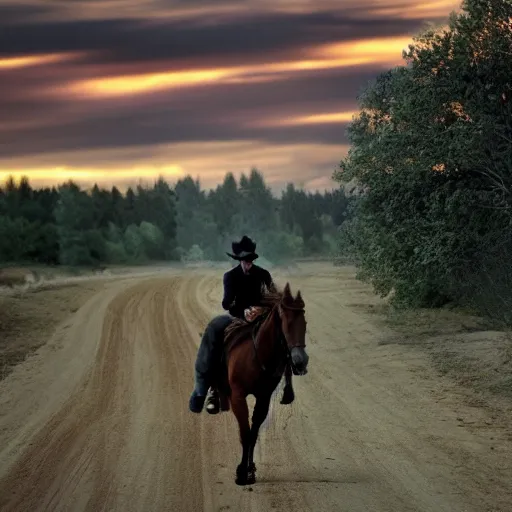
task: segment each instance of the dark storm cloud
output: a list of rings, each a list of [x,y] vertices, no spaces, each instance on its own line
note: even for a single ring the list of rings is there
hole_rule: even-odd
[[[334,113],[348,114],[357,109],[356,98],[362,87],[399,56],[401,41],[418,30],[422,22],[415,13],[407,18],[407,3],[387,4],[370,0],[330,2],[326,0],[286,2],[289,12],[277,11],[281,4],[254,0],[231,1],[147,0],[0,0],[0,173],[27,167],[35,173],[65,165],[73,169],[84,165],[107,173],[132,166],[131,155],[138,152],[140,165],[151,170],[153,163],[171,162],[186,172],[200,172],[214,183],[228,167],[243,170],[254,164],[261,165],[276,183],[290,171],[312,182],[331,172],[345,143],[346,123],[308,124],[304,117]],[[160,79],[151,74],[176,72],[165,77],[168,87],[132,92],[129,77],[143,74],[142,82]],[[320,45],[392,37],[376,43],[374,55],[370,43],[362,50],[346,45],[322,56],[313,51]],[[94,94],[97,78],[105,78],[100,87],[118,87],[114,94]],[[235,70],[233,81],[215,78],[215,71]],[[196,69],[207,69],[206,77],[188,80]],[[109,78],[129,75],[125,84]],[[292,62],[298,66],[277,66],[272,65]],[[315,67],[323,58],[330,62]]]
[[[206,120],[198,124],[184,114],[181,118],[179,112],[174,112],[175,120],[160,118],[155,119],[154,115],[138,118],[129,115],[103,116],[93,119],[82,120],[54,127],[48,126],[42,129],[24,129],[24,137],[33,140],[29,145],[17,139],[14,133],[5,133],[4,141],[11,150],[8,155],[2,157],[26,156],[54,151],[62,151],[80,149],[96,149],[132,147],[166,143],[219,141],[228,142],[234,140],[234,131],[238,140],[257,140],[268,141],[272,143],[322,143],[343,144],[345,141],[343,125],[294,126],[285,129],[278,127],[267,127],[263,128],[235,126],[221,123],[214,119]]]
[[[257,126],[257,121],[326,112],[347,111],[352,109],[361,86],[375,75],[370,69],[353,71],[344,69],[321,73],[323,78],[308,76],[285,81],[256,84],[221,85],[186,89],[171,93],[164,93],[124,103],[122,108],[97,106],[93,111],[86,109],[76,112],[73,102],[64,103],[56,99],[41,104],[36,99],[25,102],[0,102],[5,121],[12,123],[33,119],[48,119],[44,126],[13,128],[1,136],[0,157],[52,152],[76,148],[125,147],[155,143],[217,140],[254,139],[294,143],[308,142],[343,143],[345,126],[332,124],[282,127]]]
[[[35,5],[25,6],[18,4],[4,4],[0,3],[0,33],[9,25],[24,24],[30,21],[35,20],[56,11],[52,8],[47,6]]]
[[[418,23],[410,20],[390,20],[385,23],[378,19],[362,19],[350,18],[334,13],[318,13],[296,14],[275,13],[254,15],[243,19],[229,20],[213,25],[205,24],[202,18],[157,21],[122,19],[10,24],[4,25],[0,20],[0,55],[9,56],[25,54],[80,51],[95,52],[91,58],[96,62],[131,62],[166,59],[181,60],[200,57],[206,60],[213,57],[220,59],[231,56],[255,56],[268,57],[268,52],[299,50],[314,44],[344,41],[361,38],[390,36],[412,32],[418,27]]]
[[[135,98],[120,107],[125,112],[138,113],[138,109],[162,111],[163,109],[186,105],[195,110],[200,117],[207,116],[210,109],[221,109],[227,114],[246,108],[259,109],[263,108],[285,110],[289,107],[296,108],[300,105],[317,104],[336,105],[338,109],[348,109],[354,105],[354,99],[365,84],[375,76],[375,72],[370,65],[365,67],[327,70],[318,72],[314,75],[307,75],[274,82],[233,84],[212,84],[205,86],[166,91],[139,98]],[[59,83],[65,77],[49,75],[36,81],[34,71],[28,70],[24,72],[10,76],[0,82],[0,108],[3,120],[10,119],[25,106],[27,113],[38,103],[42,106],[48,105],[50,114],[59,105],[76,104],[76,99],[64,99],[57,96],[47,97],[38,97],[38,91]],[[103,100],[102,104],[86,106],[89,111],[97,110],[101,112],[107,101],[111,108],[115,108],[116,100]]]

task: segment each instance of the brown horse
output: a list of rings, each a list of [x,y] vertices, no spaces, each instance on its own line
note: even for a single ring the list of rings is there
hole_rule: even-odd
[[[236,484],[241,485],[254,484],[256,468],[253,459],[253,455],[260,427],[267,416],[272,394],[279,383],[287,367],[291,367],[295,375],[306,375],[309,358],[305,350],[305,336],[306,330],[305,305],[300,293],[294,298],[287,283],[283,292],[274,291],[265,293],[262,302],[264,313],[255,323],[248,324],[242,320],[235,320],[225,331],[225,349],[227,361],[228,394],[230,395],[230,404],[239,426],[240,441],[243,449],[242,459],[236,470]],[[249,421],[249,413],[246,398],[250,394],[254,395],[256,400],[251,427]]]

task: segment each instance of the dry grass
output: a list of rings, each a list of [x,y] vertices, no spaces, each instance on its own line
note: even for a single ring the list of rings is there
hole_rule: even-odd
[[[0,268],[0,286],[12,288],[16,286],[21,286],[26,284],[31,283],[36,281],[36,275],[31,270],[19,267],[13,267],[9,268]]]
[[[512,399],[512,334],[507,330],[503,330],[501,324],[488,319],[472,315],[462,310],[427,310],[397,311],[383,304],[381,308],[372,308],[386,326],[391,328],[394,334],[382,340],[380,344],[396,344],[414,346],[428,351],[437,370],[463,386],[483,395],[493,395],[501,398]]]
[[[0,295],[0,381],[8,376],[15,365],[23,361],[49,339],[57,326],[76,311],[95,293],[103,288],[104,283],[96,281],[79,283],[68,283],[48,288],[36,288],[9,294]]]
[[[163,263],[149,266],[111,266],[107,268],[86,268],[35,266],[26,267],[20,266],[3,267],[0,271],[6,280],[0,283],[0,380],[4,379],[12,370],[15,365],[23,361],[49,339],[58,325],[80,308],[91,296],[105,287],[111,280],[164,273],[180,267],[175,264]]]

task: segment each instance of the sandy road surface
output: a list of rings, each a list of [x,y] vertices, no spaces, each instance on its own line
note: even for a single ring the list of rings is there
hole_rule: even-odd
[[[290,276],[293,291],[300,287],[306,300],[309,333],[310,373],[295,381],[297,400],[290,408],[274,402],[255,454],[259,481],[251,489],[237,487],[232,480],[240,452],[235,422],[231,413],[215,417],[191,415],[186,408],[192,380],[192,365],[201,332],[209,317],[219,311],[220,278],[210,270],[114,282],[88,302],[62,326],[51,341],[0,384],[0,511],[196,511],[271,511],[468,511],[483,512],[512,510],[512,450],[502,431],[469,431],[457,421],[447,384],[430,377],[425,356],[398,346],[378,346],[383,333],[359,307],[374,300],[363,285],[355,281],[349,269],[318,268]],[[410,369],[422,367],[421,377]]]

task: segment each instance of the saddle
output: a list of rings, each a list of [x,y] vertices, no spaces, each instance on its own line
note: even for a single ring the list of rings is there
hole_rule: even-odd
[[[265,311],[252,322],[249,323],[241,319],[234,319],[233,323],[226,328],[224,335],[223,346],[213,380],[214,384],[212,387],[216,389],[219,396],[220,406],[220,411],[230,411],[229,400],[231,392],[228,375],[228,359],[230,351],[239,343],[251,336],[255,340],[261,326],[268,316],[269,311]]]

